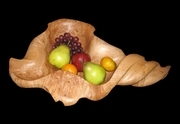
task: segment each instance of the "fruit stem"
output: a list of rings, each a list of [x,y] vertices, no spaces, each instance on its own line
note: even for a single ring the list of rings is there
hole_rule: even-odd
[[[71,41],[69,40],[67,44],[67,47]]]

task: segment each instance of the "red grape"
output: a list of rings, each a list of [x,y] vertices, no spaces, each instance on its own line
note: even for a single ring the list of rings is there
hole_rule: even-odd
[[[79,38],[75,36],[74,39],[75,42],[79,41]]]
[[[60,39],[59,38],[55,38],[55,42],[60,42]]]
[[[61,35],[59,37],[60,41],[62,41],[64,37],[65,36]]]

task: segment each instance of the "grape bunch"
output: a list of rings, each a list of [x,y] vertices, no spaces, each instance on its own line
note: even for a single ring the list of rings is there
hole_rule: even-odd
[[[63,45],[63,44],[68,46],[70,49],[71,54],[70,52],[71,56],[71,57],[77,53],[79,53],[83,52],[83,49],[81,43],[79,42],[79,38],[77,36],[73,36],[69,33],[63,33],[65,34],[58,36],[60,37],[55,38],[55,43],[53,45],[53,49],[59,46],[59,45]]]

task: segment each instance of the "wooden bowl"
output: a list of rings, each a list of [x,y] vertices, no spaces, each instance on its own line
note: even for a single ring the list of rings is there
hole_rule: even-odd
[[[60,19],[49,23],[47,29],[39,35],[33,39],[29,46],[26,54],[23,59],[10,58],[9,63],[9,73],[12,79],[19,87],[28,88],[41,88],[50,93],[53,98],[56,102],[61,101],[65,106],[69,106],[75,104],[81,98],[87,98],[94,101],[99,100],[103,98],[117,85],[130,85],[140,87],[151,85],[166,77],[168,73],[171,66],[161,67],[159,63],[155,61],[146,61],[143,56],[137,54],[133,54],[125,55],[122,50],[116,47],[111,45],[94,35],[95,28],[91,25],[87,23],[76,20],[68,19]],[[48,61],[48,56],[56,39],[60,34],[64,34],[66,32],[70,32],[73,36],[77,36],[82,44],[84,51],[90,55],[92,59],[92,62],[99,63],[102,57],[107,56],[111,57],[116,63],[118,68],[113,72],[108,72],[105,80],[103,84],[99,85],[94,85],[86,81],[83,77],[83,73],[78,73],[78,75],[75,75],[69,72],[63,71],[52,66]]]

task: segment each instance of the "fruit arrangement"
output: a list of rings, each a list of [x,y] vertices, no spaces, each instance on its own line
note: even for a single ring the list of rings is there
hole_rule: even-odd
[[[130,85],[136,87],[143,87],[151,85],[163,79],[167,76],[171,66],[169,65],[162,67],[158,62],[154,61],[146,61],[144,57],[140,55],[136,54],[132,54],[126,55],[121,49],[116,47],[109,44],[105,41],[94,34],[95,28],[91,25],[87,23],[81,21],[69,19],[59,19],[49,23],[47,29],[33,39],[30,44],[25,55],[22,59],[19,59],[11,57],[9,61],[9,72],[10,76],[15,83],[20,87],[27,88],[41,88],[50,93],[55,102],[60,101],[66,106],[69,106],[77,103],[80,98],[86,98],[95,101],[99,100],[107,96],[115,86],[125,86]],[[102,70],[106,70],[106,78],[103,83],[100,83],[102,85],[94,85],[91,83],[97,84],[102,81],[103,77]],[[74,34],[74,38],[70,36]],[[70,32],[71,34],[67,33],[64,32]],[[91,60],[89,62],[89,56]],[[62,63],[58,63],[59,60]],[[67,36],[69,38],[67,41]],[[75,43],[74,41],[79,41]],[[95,76],[93,78],[90,76]],[[104,28],[106,29],[106,25]]]
[[[49,62],[54,66],[55,66],[63,71],[68,71],[72,73],[77,75],[80,72],[82,72],[84,76],[83,75],[84,79],[90,83],[98,85],[99,84],[103,83],[106,77],[106,71],[111,72],[115,70],[116,68],[116,64],[114,60],[107,56],[103,57],[102,58],[100,63],[95,63],[91,61],[91,58],[89,54],[85,53],[81,44],[78,37],[77,36],[73,36],[69,33],[67,32],[62,35],[58,36],[60,37],[55,38],[55,42],[52,47],[52,50],[49,55]]]

